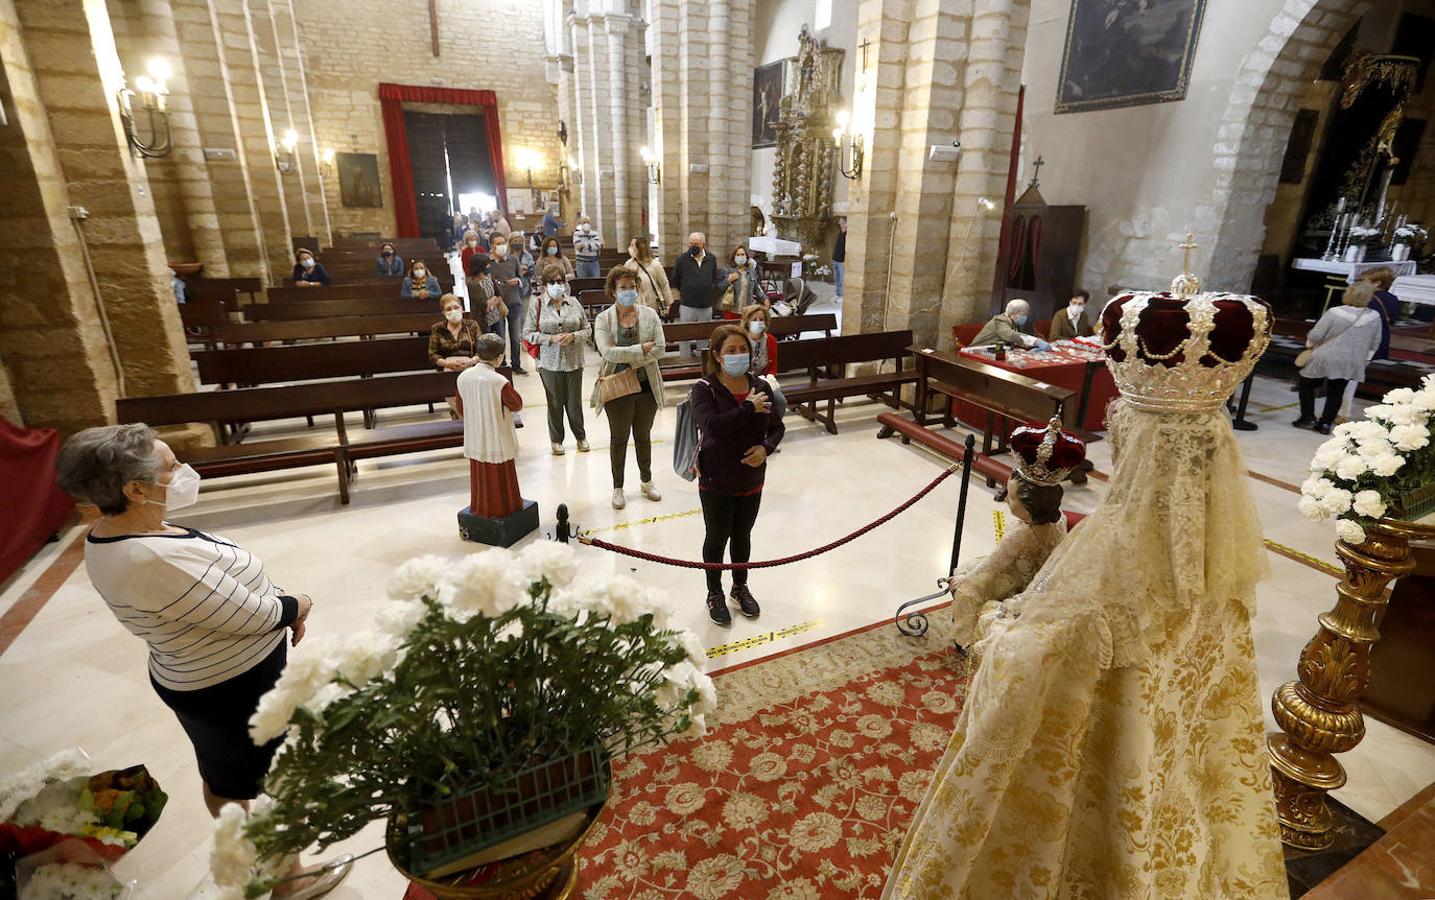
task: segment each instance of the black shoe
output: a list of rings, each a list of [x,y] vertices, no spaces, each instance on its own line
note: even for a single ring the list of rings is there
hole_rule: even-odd
[[[706,600],[711,620],[715,623],[721,625],[731,625],[732,618],[727,606],[724,596],[721,591],[709,591]]]
[[[1310,428],[1315,424],[1315,420],[1313,418],[1303,416],[1292,422],[1292,426],[1299,428]]]
[[[1320,422],[1314,426],[1313,430],[1317,433],[1324,435],[1329,435],[1332,431],[1332,423]]]
[[[512,370],[514,374],[527,376],[529,374],[528,370],[521,367],[514,367]]]
[[[731,598],[739,604],[742,614],[749,618],[755,618],[761,613],[760,606],[751,593],[746,584],[732,586]]]

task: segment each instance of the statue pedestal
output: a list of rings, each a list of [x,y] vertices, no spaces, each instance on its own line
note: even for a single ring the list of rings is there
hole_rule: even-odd
[[[469,506],[460,510],[457,515],[460,536],[463,540],[505,547],[509,547],[539,527],[539,515],[536,501],[525,499],[519,510],[500,518],[490,518],[473,515]]]

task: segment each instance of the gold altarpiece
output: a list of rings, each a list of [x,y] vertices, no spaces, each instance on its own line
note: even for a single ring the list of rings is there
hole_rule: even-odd
[[[787,59],[779,120],[775,126],[777,151],[772,192],[772,219],[778,224],[779,236],[800,241],[807,253],[824,239],[832,221],[833,174],[835,149],[832,133],[844,51],[827,47],[824,43],[813,39],[805,25],[799,34],[799,55]]]

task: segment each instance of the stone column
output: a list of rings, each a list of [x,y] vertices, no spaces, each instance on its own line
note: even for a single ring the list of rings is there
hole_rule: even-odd
[[[168,156],[142,161],[148,174],[169,260],[201,262],[208,277],[229,277],[229,267],[213,193],[206,167],[170,0],[112,0],[108,5],[121,57],[130,72],[139,74],[150,57],[159,57],[172,67],[167,104],[173,150]]]
[[[656,235],[663,256],[670,261],[686,239],[682,231],[685,216],[682,195],[680,111],[683,99],[679,82],[680,46],[678,0],[651,0],[651,54],[652,105],[654,112],[654,153],[659,161],[661,182],[654,192],[656,199],[650,218],[650,230]]]
[[[308,212],[309,234],[318,238],[322,248],[332,245],[332,236],[329,222],[324,182],[321,173],[321,154],[324,148],[319,147],[312,116],[293,7],[291,0],[271,0],[271,11],[278,41],[278,48],[288,96],[291,122],[299,136],[299,148],[296,153],[303,197]]]
[[[264,93],[250,18],[246,0],[211,0],[217,35],[237,122],[240,144],[248,168],[250,193],[258,214],[264,250],[268,260],[271,282],[276,284],[292,270],[293,262],[291,231],[284,189],[275,161],[274,150],[276,139]]]
[[[259,221],[258,209],[251,194],[248,166],[238,128],[238,116],[229,87],[225,56],[209,0],[169,0],[178,38],[181,63],[197,132],[231,277],[257,277],[272,284]]]
[[[572,28],[578,107],[578,131],[579,157],[584,176],[581,194],[581,212],[588,215],[607,243],[614,220],[614,162],[612,154],[612,124],[609,120],[614,113],[608,95],[611,90],[608,42],[604,34],[604,18],[600,11],[590,16],[587,4],[580,1],[575,6]]]
[[[61,191],[51,193],[51,205],[42,204],[50,245],[59,251],[72,310],[88,340],[105,340],[92,329],[107,322],[118,364],[123,395],[138,396],[190,391],[196,388],[177,307],[170,286],[158,222],[144,168],[132,158],[117,115],[116,98],[122,71],[107,10],[92,0],[17,0],[14,6],[36,88],[34,118],[48,116],[51,156],[45,153],[43,129],[35,129],[38,155],[30,158],[37,181],[53,183],[63,179],[67,204],[88,211],[72,240],[55,216]],[[32,390],[55,389],[86,394],[82,413],[52,411],[53,416],[72,426],[111,420],[114,384],[95,365],[90,373],[68,353],[28,366],[24,355],[45,350],[23,345],[19,357],[6,345],[6,356],[20,362],[19,380],[39,382]],[[87,302],[76,283],[89,278],[82,268],[88,260],[97,289]],[[58,349],[66,345],[41,331],[37,345]],[[37,312],[47,319],[56,312],[49,303]],[[31,259],[19,271],[31,272],[38,267]],[[24,308],[15,310],[23,325]],[[92,302],[96,292],[103,305]]]
[[[291,130],[298,134],[292,113],[286,75],[280,58],[279,43],[269,0],[246,0],[265,104],[269,112],[270,128],[275,148],[283,140],[286,132]],[[299,135],[299,142],[291,156],[281,148],[277,150],[287,171],[280,169],[286,212],[292,236],[313,236],[305,196],[307,192],[301,159],[306,152],[312,155],[312,139],[306,135]]]
[[[1000,217],[981,208],[977,198],[986,197],[999,206],[1003,195],[1027,17],[1026,5],[1005,0],[977,0],[976,6],[960,0],[863,0],[859,13],[859,40],[872,40],[866,71],[858,57],[853,129],[865,135],[864,173],[852,186],[849,201],[844,332],[913,329],[919,343],[948,347],[951,322],[986,318]],[[958,163],[929,160],[930,145],[948,145],[960,139],[963,151]]]
[[[119,395],[116,371],[99,319],[96,297],[85,271],[77,237],[66,211],[71,202],[38,83],[27,52],[14,0],[0,0],[0,89],[12,118],[0,131],[0,162],[6,173],[5,190],[0,191],[0,219],[6,223],[7,240],[0,242],[0,294],[0,355],[10,376],[15,421],[34,427],[55,427],[67,432],[113,421],[114,399]],[[60,52],[68,38],[41,36],[38,46]],[[62,25],[73,10],[53,15],[53,21]]]

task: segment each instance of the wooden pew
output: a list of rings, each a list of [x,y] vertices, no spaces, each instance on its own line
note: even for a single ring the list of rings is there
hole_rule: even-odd
[[[228,309],[226,305],[216,300],[186,302],[178,306],[187,339],[191,342],[202,343],[206,346],[214,346],[214,331],[228,322]]]
[[[386,243],[393,244],[396,252],[407,257],[412,256],[441,255],[440,249],[432,238],[394,238],[390,239],[368,238],[341,238],[335,238],[333,247],[325,252],[367,252],[377,255],[382,245]]]
[[[883,439],[898,433],[903,444],[909,444],[914,440],[934,451],[955,461],[961,461],[964,446],[941,432],[930,430],[906,415],[890,411],[881,413],[876,417],[880,427],[877,437]],[[1011,474],[1011,467],[981,452],[974,452],[972,469],[984,476],[989,487],[1005,483]]]
[[[426,332],[440,319],[425,312],[394,315],[362,316],[347,316],[324,319],[304,319],[236,324],[228,323],[213,329],[213,337],[218,343],[231,347],[240,347],[246,344],[259,346],[267,342],[315,340],[345,337],[369,337],[386,334],[409,334]]]
[[[244,387],[297,381],[370,376],[378,374],[432,370],[428,357],[428,336],[380,338],[372,340],[250,348],[234,348],[196,351],[190,357],[198,368],[200,384],[238,385]]]
[[[830,337],[825,339],[788,342],[779,347],[779,364],[784,371],[806,369],[808,377],[806,382],[783,381],[782,388],[790,406],[797,407],[800,414],[814,422],[822,422],[830,433],[836,434],[835,405],[837,400],[854,396],[867,396],[879,399],[896,409],[902,405],[900,390],[903,385],[918,382],[916,371],[901,369],[912,342],[912,332],[905,330]],[[847,364],[884,361],[893,361],[894,371],[847,377],[844,371]],[[818,413],[816,404],[826,401],[826,415]]]
[[[245,295],[245,303],[251,298],[262,294],[264,287],[261,278],[193,278],[185,282],[187,302],[206,301],[222,302],[229,307],[236,303],[236,295]]]
[[[265,294],[268,302],[308,301],[355,298],[372,299],[403,299],[401,292],[404,279],[396,278],[376,278],[369,280],[346,283],[337,282],[325,287],[302,288],[289,283],[284,286],[269,288]],[[453,292],[454,278],[447,274],[439,274],[438,278],[440,289],[444,294]]]
[[[576,278],[568,284],[569,293],[576,297],[585,292],[594,291],[600,292],[604,290],[605,282],[603,278]]]
[[[918,377],[914,407],[914,428],[924,429],[928,421],[928,401],[933,392],[980,407],[987,415],[983,433],[982,453],[987,456],[1006,451],[1007,422],[1044,423],[1056,414],[1067,428],[1077,429],[1077,392],[1050,384],[966,357],[913,346],[910,350]],[[955,424],[948,401],[939,420],[946,428]],[[1085,482],[1083,471],[1073,480],[1078,483]],[[915,431],[908,430],[903,433],[913,437]],[[989,487],[995,480],[988,475]],[[878,436],[890,436],[890,430]]]
[[[218,436],[220,424],[227,421],[272,421],[333,414],[335,430],[319,434],[175,451],[178,457],[207,477],[264,472],[333,462],[336,466],[341,503],[348,504],[355,459],[462,446],[462,421],[436,421],[374,429],[350,439],[342,414],[365,409],[442,403],[455,394],[457,373],[440,372],[388,377],[135,398],[119,398],[115,404],[119,423],[143,422],[154,426],[209,422]]]
[[[823,338],[829,338],[837,327],[835,314],[827,314],[777,317],[770,320],[770,332],[781,342],[777,352],[780,370],[789,370],[783,349],[790,344],[783,339],[811,332],[823,332]],[[664,336],[670,350],[682,341],[706,341],[718,325],[724,324],[724,319],[698,322],[664,324]],[[673,354],[661,360],[660,366],[665,382],[702,377],[703,371],[701,359]]]
[[[392,300],[352,299],[323,300],[299,303],[293,302],[254,304],[243,308],[247,320],[253,322],[353,316],[401,315],[421,312],[431,315],[434,321],[438,321],[441,314],[439,300],[426,301],[397,298]]]

